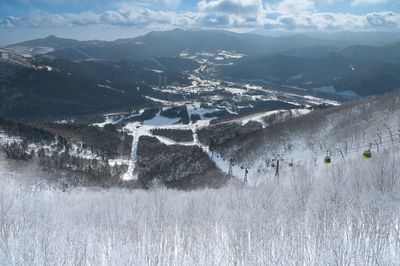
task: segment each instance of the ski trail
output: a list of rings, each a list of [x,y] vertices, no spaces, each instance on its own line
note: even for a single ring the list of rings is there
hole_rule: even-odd
[[[230,163],[230,162],[229,158],[224,158],[219,154],[215,152],[210,150],[209,146],[206,145],[200,142],[198,137],[197,128],[198,130],[198,126],[197,124],[193,124],[192,128],[194,143],[194,145],[196,145],[203,149],[203,151],[207,153],[209,157],[216,165],[221,171],[227,174],[229,173]],[[244,169],[243,169],[239,166],[235,164],[233,165],[232,166],[232,176],[236,177],[236,178],[240,179],[239,177],[242,173],[242,171],[244,176]]]
[[[195,123],[191,123],[188,125],[176,125],[178,124],[161,126],[145,125],[138,122],[128,124],[125,128],[133,138],[132,145],[132,149],[127,172],[123,175],[122,179],[126,181],[131,180],[137,180],[138,177],[135,171],[137,158],[137,148],[140,136],[149,136],[157,138],[162,143],[166,145],[198,146],[203,150],[222,172],[228,174],[230,161],[229,158],[225,158],[216,152],[210,151],[210,147],[200,142],[198,134],[198,129],[209,124],[209,121],[204,121],[200,120]],[[173,140],[163,136],[152,135],[151,130],[155,128],[172,129],[192,129],[193,142],[181,142]],[[232,167],[232,176],[233,176],[239,179],[243,175],[245,170],[241,168],[241,166],[234,164]]]
[[[136,159],[137,144],[137,140],[134,139],[136,138],[133,138],[132,145],[131,157],[130,158],[127,172],[123,175],[122,179],[126,181],[131,180],[136,180],[137,178],[138,177],[134,175],[134,171]]]
[[[194,145],[196,145],[203,149],[203,151],[209,154],[209,147],[206,145],[202,144],[199,140],[197,131],[198,127],[197,123],[192,125],[193,138],[194,142],[193,140]],[[210,157],[212,160],[211,156]]]
[[[127,133],[133,137],[132,144],[132,148],[131,155],[127,172],[123,175],[122,179],[127,181],[128,180],[137,180],[138,177],[135,171],[136,164],[137,158],[137,149],[140,136],[142,136],[146,135],[150,136],[152,135],[150,131],[151,127],[141,125],[138,121],[137,123],[131,123],[126,126],[125,129],[127,129],[129,133]]]

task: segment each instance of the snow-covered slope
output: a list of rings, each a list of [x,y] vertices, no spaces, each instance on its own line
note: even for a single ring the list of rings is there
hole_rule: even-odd
[[[359,163],[359,159],[363,160],[362,153],[370,148],[374,155],[381,153],[386,149],[400,151],[400,90],[394,92],[381,97],[373,97],[331,108],[320,110],[267,127],[262,131],[252,135],[247,138],[221,145],[217,150],[225,157],[232,157],[239,163],[251,167],[249,176],[258,179],[260,175],[267,173],[275,174],[276,169],[269,167],[273,159],[281,155],[285,161],[280,164],[289,169],[288,163],[291,162],[300,167],[312,162],[324,166],[323,160],[327,155],[331,156],[333,164],[354,160],[354,163]]]
[[[6,265],[22,265],[29,261],[29,265],[62,265],[69,264],[92,265],[312,265],[399,265],[400,251],[400,215],[399,120],[400,91],[380,98],[372,98],[338,107],[318,111],[267,127],[236,142],[230,142],[218,149],[213,158],[221,168],[228,167],[229,155],[235,158],[233,173],[237,178],[220,189],[208,189],[185,192],[155,187],[149,190],[74,188],[63,194],[57,186],[42,182],[40,170],[28,166],[18,167],[0,158],[0,198],[1,216],[0,261]],[[265,164],[265,160],[280,153],[286,161],[281,161],[279,179],[275,177],[275,170]],[[375,139],[379,145],[372,146],[373,158],[367,161],[361,157],[363,151]],[[241,182],[244,174],[240,164],[250,168],[247,186]],[[331,150],[332,164],[326,166],[322,161],[327,149]],[[131,124],[132,134],[138,134],[147,126]],[[197,128],[193,124],[186,127],[192,128],[195,135],[193,144],[201,145],[196,136]],[[287,164],[292,158],[294,165],[292,169]],[[165,125],[169,127],[178,127],[182,125]]]

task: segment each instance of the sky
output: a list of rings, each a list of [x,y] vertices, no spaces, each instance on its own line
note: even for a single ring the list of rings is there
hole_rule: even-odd
[[[137,36],[153,30],[167,30],[177,28],[194,30],[205,29],[221,29],[239,32],[253,32],[265,34],[284,33],[349,31],[383,31],[400,32],[400,0],[0,0],[0,46],[34,38],[45,37],[52,34],[62,37],[84,40],[92,39],[111,40]]]

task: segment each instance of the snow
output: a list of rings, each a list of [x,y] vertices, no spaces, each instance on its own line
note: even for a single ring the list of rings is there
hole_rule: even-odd
[[[76,121],[73,119],[70,119],[66,120],[60,120],[54,121],[55,123],[62,124],[74,123]]]
[[[268,149],[268,145],[273,145],[273,139],[268,138],[268,142],[254,148],[254,153],[241,154],[244,159],[232,167],[234,179],[221,188],[189,191],[171,190],[156,185],[149,190],[113,188],[74,188],[62,193],[58,182],[43,184],[44,173],[30,165],[17,169],[0,157],[0,201],[1,213],[0,262],[6,265],[261,265],[400,265],[400,239],[399,235],[400,213],[400,169],[398,164],[400,145],[398,114],[395,108],[400,98],[390,97],[394,101],[370,103],[350,109],[336,108],[319,122],[312,117],[289,132],[278,132],[277,138],[284,137],[293,147],[289,150],[280,143]],[[197,130],[210,122],[201,120],[195,123],[184,125],[165,123],[164,128],[192,129],[194,133],[193,145],[201,146],[224,172],[229,172],[229,159],[209,152],[207,147],[198,141]],[[373,159],[366,160],[361,157],[364,147],[347,151],[343,160],[337,150],[347,144],[351,149],[376,138],[376,127],[382,129],[380,153],[373,146]],[[127,124],[126,128],[137,140],[154,126],[136,122]],[[275,178],[275,169],[266,166],[265,159],[272,157],[272,153],[284,154],[285,160],[281,162],[279,179]],[[327,147],[332,149],[332,165],[326,165],[322,162]],[[249,167],[248,183],[243,185],[244,171],[241,167]],[[134,160],[129,161],[132,175],[125,178],[135,179]],[[170,144],[180,144],[162,137],[158,140]],[[124,160],[115,159],[110,164],[129,163]],[[316,146],[307,145],[306,140],[315,140]],[[242,119],[259,119],[256,114]],[[310,112],[305,110],[296,110],[299,115]],[[296,167],[289,168],[288,164],[292,159]],[[190,109],[194,111],[200,105],[194,104]],[[389,130],[395,135],[391,141]],[[133,148],[132,159],[137,156]],[[364,116],[364,110],[372,110]],[[57,175],[50,180],[59,180]],[[386,131],[383,122],[389,126]],[[1,139],[9,137],[0,134]]]
[[[275,84],[271,82],[266,80],[260,79],[239,79],[240,82],[246,82],[255,83],[259,83],[269,85],[273,85]],[[228,78],[230,78],[229,76]]]
[[[109,159],[108,162],[110,166],[123,165],[129,165],[130,161],[131,160],[121,159]]]
[[[23,141],[22,140],[20,137],[11,136],[7,134],[4,132],[0,131],[0,143],[4,144],[6,143],[11,144],[9,143],[15,142],[19,143]]]
[[[73,49],[78,52],[80,54],[88,58],[85,59],[90,59],[91,57],[91,56],[84,52],[80,49],[76,47],[76,48]]]
[[[323,99],[316,97],[308,95],[305,95],[304,98],[308,99],[310,103],[315,104],[321,104],[325,103],[336,106],[340,105],[340,103],[336,101]]]
[[[312,111],[308,109],[291,109],[289,110],[277,110],[257,113],[244,116],[237,118],[231,119],[220,123],[239,123],[242,125],[244,125],[251,121],[254,121],[260,123],[263,127],[267,127],[269,125],[268,124],[264,122],[264,118],[276,114],[280,112],[290,112],[292,118],[306,114]]]
[[[34,67],[36,68],[34,69],[45,70],[49,72],[54,71],[59,72],[59,70],[54,68],[50,66],[36,66],[38,67]]]
[[[105,88],[119,93],[125,94],[125,91],[123,90],[119,90],[109,86],[110,85],[97,84],[97,87],[101,88]]]
[[[399,233],[400,215],[400,194],[399,163],[400,137],[397,133],[399,112],[387,108],[382,102],[367,104],[349,109],[336,108],[319,122],[312,117],[291,131],[285,132],[285,139],[294,147],[286,151],[281,144],[266,150],[274,142],[268,137],[268,143],[255,147],[254,154],[242,154],[243,161],[233,166],[233,174],[236,178],[221,188],[186,191],[167,189],[156,185],[149,190],[112,188],[75,188],[62,193],[58,182],[43,184],[43,172],[29,165],[16,169],[0,157],[0,199],[1,213],[0,262],[5,265],[48,265],[287,265],[400,265]],[[193,144],[201,146],[224,172],[229,172],[229,159],[211,153],[198,141],[197,130],[210,122],[202,120],[188,125],[166,124],[166,128],[192,129],[194,133]],[[342,159],[337,149],[348,143],[350,148],[377,138],[376,127],[382,130],[382,141],[379,154],[373,146],[373,158],[367,161],[361,157],[364,148],[349,150]],[[272,157],[272,153],[286,154],[280,165],[279,179],[275,178],[275,169],[266,166],[265,159]],[[125,126],[136,139],[148,132],[153,127],[136,122]],[[323,165],[326,147],[332,148],[332,165]],[[248,183],[243,185],[244,171],[241,167],[249,167]],[[392,98],[388,106],[396,106],[400,98]],[[164,138],[159,138],[163,143],[181,144]],[[305,139],[315,139],[315,147],[308,145]],[[109,162],[115,164],[127,162],[121,159]],[[288,164],[292,159],[296,167],[289,168]],[[372,110],[365,116],[360,116],[364,110]],[[296,110],[300,114],[306,114],[309,110]],[[391,141],[389,130],[396,134]],[[388,125],[389,131],[382,125],[382,121]],[[134,174],[134,159],[130,168]],[[58,175],[50,180],[58,180]]]
[[[168,93],[191,97],[195,95],[199,95],[205,103],[212,103],[223,98],[224,97],[215,93],[216,90],[220,90],[232,94],[231,102],[227,103],[223,106],[213,106],[215,107],[219,107],[231,113],[237,113],[237,106],[241,104],[242,101],[257,100],[265,101],[270,100],[277,100],[289,103],[295,103],[295,105],[311,105],[325,103],[338,105],[339,102],[313,96],[312,97],[308,96],[304,97],[308,90],[306,89],[293,86],[283,85],[277,85],[264,80],[239,80],[227,79],[221,80],[203,77],[205,76],[200,74],[203,72],[207,72],[210,63],[207,59],[202,65],[187,77],[191,82],[191,84],[187,86],[175,86],[170,85],[163,89],[156,87],[152,89]],[[163,104],[171,106],[173,104],[159,99],[149,97],[147,98]],[[283,87],[292,90],[296,90],[293,92],[288,92],[284,90],[275,89],[274,86]],[[178,104],[182,103],[174,103]]]
[[[362,97],[355,92],[350,90],[345,90],[347,91],[342,91],[337,93],[337,94],[342,96],[346,98],[353,99],[357,99]]]
[[[176,124],[178,119],[173,119],[162,117],[159,112],[156,117],[150,120],[147,120],[142,123],[139,122],[129,123],[124,128],[133,138],[131,157],[128,170],[123,176],[123,180],[133,180],[137,179],[135,171],[135,165],[137,158],[137,147],[140,136],[152,136],[157,138],[162,143],[169,145],[178,145],[189,146],[196,145],[203,149],[216,164],[219,169],[227,174],[229,171],[229,158],[224,158],[218,154],[209,150],[209,147],[201,143],[198,139],[197,130],[203,127],[209,126],[210,120],[199,120],[195,123],[191,123],[187,125],[180,124]],[[150,131],[155,128],[172,129],[182,129],[180,130],[190,129],[193,133],[193,142],[180,142],[161,136],[154,136]],[[241,118],[228,121],[230,123],[235,122],[239,122],[244,125],[250,121],[256,121],[261,123],[264,127],[269,125],[263,121],[263,117],[279,112],[279,110],[275,111],[271,111],[247,116]],[[236,165],[232,167],[232,175],[239,179],[244,173],[246,166],[240,165]],[[206,109],[203,110],[199,109],[199,102],[188,106],[188,110],[189,114],[198,111],[202,113],[210,110]],[[310,111],[306,109],[294,109],[289,111],[292,112],[293,117],[306,114]]]
[[[145,98],[155,102],[161,103],[167,105],[171,105],[174,103],[169,101],[168,101],[152,97],[148,96],[145,96]]]
[[[186,105],[188,113],[189,119],[193,113],[193,115],[197,114],[200,115],[201,120],[211,120],[216,118],[218,117],[206,117],[203,115],[210,114],[216,111],[220,111],[220,109],[211,108],[213,109],[211,109],[199,107],[201,106],[201,103],[197,102],[194,103]]]
[[[46,54],[54,51],[54,48],[52,47],[36,47],[34,48],[22,46],[13,46],[6,48],[10,51],[17,54],[22,55],[26,54],[31,55],[37,55]]]
[[[298,79],[301,79],[302,78],[302,74],[299,74],[289,77],[289,79],[296,79],[294,80]]]
[[[242,88],[234,88],[230,87],[232,88],[227,88],[227,91],[231,92],[233,94],[242,95],[247,92],[247,90]]]
[[[230,184],[219,189],[206,189],[187,192],[160,188],[144,190],[77,188],[64,193],[55,187],[40,185],[39,172],[28,170],[14,177],[7,173],[8,167],[1,165],[0,191],[2,206],[9,206],[2,209],[2,226],[13,233],[0,238],[0,245],[8,247],[0,255],[0,261],[5,265],[39,265],[190,265],[373,265],[379,262],[383,265],[399,265],[400,257],[398,232],[399,228],[399,212],[398,185],[391,192],[381,192],[374,184],[371,175],[363,176],[358,185],[348,163],[344,163],[341,178],[334,167],[323,167],[317,176],[297,168],[286,176],[292,181],[288,183],[270,181],[271,176],[267,173],[256,187]],[[351,176],[354,182],[335,183],[335,181],[349,180]],[[361,174],[367,173],[360,166]]]
[[[332,94],[336,94],[337,92],[335,88],[333,87],[335,86],[325,86],[323,87],[313,88],[312,90],[316,92],[328,93]]]
[[[198,56],[213,57],[215,56],[215,54],[210,52],[199,52],[195,54]]]
[[[192,146],[195,144],[192,142],[182,142],[176,141],[166,137],[162,136],[160,136],[154,135],[154,137],[158,139],[161,143],[163,143],[167,145],[177,145],[188,146]]]
[[[157,73],[157,74],[161,74],[166,73],[164,71],[155,69],[150,69],[151,71]]]
[[[296,86],[284,85],[280,85],[283,87],[289,88],[302,91],[307,91],[307,89],[301,88]]]
[[[145,120],[143,123],[144,125],[153,126],[169,125],[177,123],[181,118],[171,118],[165,117],[161,115],[161,112],[159,112],[155,117],[149,120]]]
[[[350,90],[342,91],[338,91],[333,87],[335,86],[325,86],[323,87],[315,88],[311,89],[315,92],[318,92],[330,94],[338,95],[348,99],[357,99],[362,97],[355,92]]]
[[[148,135],[148,136],[152,135],[150,131],[151,127],[146,126],[142,126],[140,122],[135,122],[133,123],[128,123],[124,128],[133,138],[131,156],[130,161],[129,159],[128,169],[127,171],[122,178],[124,180],[136,180],[137,176],[135,170],[135,166],[137,158],[137,147],[139,140],[140,136]]]
[[[11,54],[7,52],[2,52],[1,54],[0,61],[8,62],[13,64],[20,65],[28,67],[31,67],[31,64],[23,58],[17,56],[13,54]]]
[[[278,110],[274,111],[272,111],[259,114],[257,114],[247,117],[240,119],[241,124],[244,125],[251,121],[255,121],[261,123],[263,126],[264,127],[268,126],[268,124],[264,122],[264,118],[267,116],[278,113],[280,111]]]
[[[245,56],[245,54],[240,54],[235,52],[225,51],[220,51],[218,54],[226,58],[227,59],[239,59]]]
[[[151,58],[150,60],[157,64],[161,69],[165,70],[169,69],[166,67],[162,64],[156,59],[155,58]],[[162,74],[160,73],[164,73],[164,71],[156,70],[155,72],[153,69],[154,72]]]
[[[265,181],[256,187],[229,185],[217,190],[209,189],[188,192],[157,188],[149,190],[131,190],[119,189],[97,190],[92,188],[87,190],[77,189],[64,193],[51,187],[42,187],[33,173],[23,173],[25,177],[5,175],[0,181],[2,203],[11,208],[3,208],[2,224],[13,233],[7,238],[0,238],[0,244],[9,247],[0,254],[0,259],[4,265],[24,265],[27,260],[30,265],[62,265],[66,264],[95,265],[270,265],[332,265],[336,263],[342,265],[369,265],[371,261],[379,261],[384,265],[398,265],[400,256],[398,248],[398,199],[387,193],[381,195],[367,176],[358,188],[350,182],[339,187],[326,176],[314,180],[312,175],[302,176],[296,169],[291,185]],[[344,171],[346,179],[351,173]],[[325,169],[321,173],[331,173]],[[367,190],[368,185],[373,186]]]
[[[106,118],[105,122],[91,124],[94,126],[103,127],[107,124],[111,124],[113,123],[113,119],[110,117],[106,117]]]
[[[158,114],[156,117],[150,120],[147,120],[142,123],[138,122],[128,123],[124,128],[125,132],[126,132],[133,137],[131,156],[128,166],[128,171],[124,175],[122,179],[125,180],[136,180],[137,178],[135,170],[135,166],[137,158],[137,147],[140,136],[150,136],[155,137],[162,143],[169,145],[182,145],[186,146],[197,145],[207,152],[209,151],[208,147],[202,144],[198,141],[197,132],[196,132],[198,127],[202,127],[210,125],[208,120],[200,120],[195,123],[191,123],[187,125],[181,124],[176,124],[176,119],[172,119],[163,117]],[[150,131],[155,128],[174,129],[182,129],[180,130],[188,129],[192,130],[193,134],[194,142],[180,142],[161,136],[154,136]]]
[[[91,160],[89,159],[94,159],[101,160],[102,158],[96,154],[91,152],[91,150],[87,149],[82,149],[76,144],[78,143],[73,143],[71,148],[70,149],[69,153],[74,156],[80,157],[81,158]],[[48,147],[50,151],[50,153],[54,152],[54,148]],[[36,148],[35,150],[37,151],[38,149]]]
[[[127,115],[124,113],[118,112],[120,113],[110,113],[105,115],[105,122],[91,124],[94,126],[103,127],[107,124],[116,124],[125,120],[140,116],[143,114],[144,110],[145,109],[141,109],[138,113],[134,113],[129,115]]]

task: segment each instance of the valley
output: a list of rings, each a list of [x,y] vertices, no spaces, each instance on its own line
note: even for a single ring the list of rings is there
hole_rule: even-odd
[[[17,68],[3,77],[3,81],[19,87],[5,92],[4,97],[13,101],[2,104],[6,117],[14,119],[31,108],[31,115],[37,122],[22,121],[18,123],[50,132],[56,140],[45,144],[37,143],[27,143],[24,154],[36,154],[43,149],[42,157],[49,161],[39,160],[41,165],[47,165],[48,170],[54,165],[81,180],[83,184],[119,185],[138,186],[140,172],[137,167],[138,149],[144,137],[153,137],[162,145],[174,147],[199,147],[208,164],[222,175],[231,175],[242,176],[242,172],[247,171],[245,165],[230,167],[230,156],[221,156],[210,149],[215,143],[198,136],[198,131],[209,134],[221,127],[229,139],[248,134],[266,127],[271,123],[305,114],[313,109],[339,105],[343,102],[353,99],[344,94],[327,93],[323,90],[312,90],[261,80],[234,79],[218,75],[221,69],[234,63],[247,55],[233,51],[201,52],[182,51],[178,57],[156,57],[142,62],[118,61],[109,61],[102,59],[65,60],[48,54],[57,49],[57,45],[52,49],[42,49],[40,53],[12,55],[19,60],[10,60],[10,51],[3,50],[3,63],[12,65]],[[94,134],[105,135],[100,141],[107,142],[107,134],[117,134],[114,144],[100,145],[92,141]],[[35,98],[22,84],[18,80],[27,78],[37,86]],[[166,181],[175,178],[164,168],[165,174],[159,178]],[[66,147],[53,148],[58,145],[58,137],[65,139]],[[38,80],[45,80],[51,84],[59,91],[54,91]],[[199,171],[194,169],[181,178],[185,179]],[[181,141],[179,135],[186,130],[187,137]],[[33,52],[19,47],[13,51]],[[62,40],[51,36],[52,43]],[[44,96],[37,102],[37,93]],[[78,163],[80,159],[87,161],[87,164]],[[106,109],[115,111],[107,114]],[[104,115],[98,112],[103,109]],[[11,132],[3,132],[6,136]],[[221,139],[226,142],[226,136]],[[163,133],[153,134],[157,131]],[[63,83],[59,83],[60,77]]]

